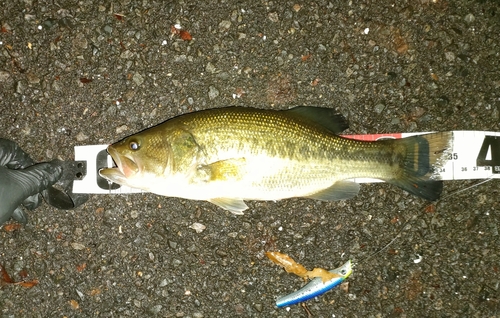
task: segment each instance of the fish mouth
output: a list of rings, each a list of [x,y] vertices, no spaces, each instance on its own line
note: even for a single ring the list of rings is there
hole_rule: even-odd
[[[106,168],[99,170],[99,174],[106,179],[113,182],[120,184],[126,184],[128,179],[132,177],[139,172],[139,167],[135,161],[127,156],[122,154],[116,150],[113,146],[108,146],[107,150],[117,167],[110,168]]]

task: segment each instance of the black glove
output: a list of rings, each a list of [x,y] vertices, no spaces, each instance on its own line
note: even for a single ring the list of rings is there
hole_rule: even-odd
[[[41,197],[39,193],[58,181],[62,174],[62,168],[59,161],[54,161],[45,163],[35,164],[31,158],[15,143],[9,140],[0,138],[0,226],[12,217],[19,222],[26,223],[27,217],[20,205],[22,205],[29,209],[35,209],[41,202]]]

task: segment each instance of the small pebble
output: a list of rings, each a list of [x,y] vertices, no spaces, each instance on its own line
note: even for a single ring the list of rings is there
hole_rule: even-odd
[[[378,104],[374,107],[374,111],[378,114],[383,113],[381,112],[385,109],[385,105],[383,104]]]
[[[230,28],[231,24],[232,23],[228,20],[224,20],[220,22],[218,26],[219,26],[219,29],[224,29],[226,30]]]
[[[196,223],[194,223],[188,227],[190,227],[190,228],[195,230],[197,232],[195,233],[200,233],[204,231],[206,228],[206,226],[200,223],[194,222]]]
[[[258,312],[262,312],[263,306],[262,308],[262,304],[258,303],[256,303],[255,305],[254,303],[254,307]]]
[[[29,83],[32,84],[36,84],[40,83],[40,78],[35,74],[30,72],[28,73],[27,74],[27,78]]]
[[[133,80],[135,84],[136,82],[136,85],[141,86],[144,81],[144,79],[142,75],[138,73],[135,73],[133,76],[132,80]]]
[[[196,252],[199,249],[196,247],[197,246],[193,244],[187,248],[186,249],[187,252],[192,253]]]
[[[274,12],[272,12],[268,14],[268,16],[269,20],[275,23],[279,22],[279,17],[278,13]]]
[[[464,19],[467,23],[471,23],[474,22],[475,18],[476,17],[472,14],[470,13],[466,15]]]
[[[120,58],[127,59],[129,59],[133,57],[134,55],[134,53],[129,50],[127,50],[123,51],[120,55]]]
[[[456,58],[454,53],[449,51],[447,52],[445,52],[445,57],[449,62],[450,60],[450,62],[455,60],[455,58]]]
[[[214,86],[210,86],[209,89],[209,93],[208,93],[210,101],[211,100],[212,100],[219,96],[219,92]]]
[[[214,65],[210,62],[208,62],[205,68],[205,70],[209,73],[215,73],[216,69]]]
[[[116,133],[119,134],[120,134],[128,130],[128,126],[126,125],[122,125],[116,128]]]
[[[244,307],[242,304],[237,304],[235,305],[234,306],[234,307],[236,314],[241,315],[245,312],[245,308]]]
[[[76,135],[76,140],[80,142],[83,141],[87,140],[89,137],[83,133],[81,132]]]
[[[162,307],[162,305],[157,305],[153,306],[150,310],[150,313],[156,315],[161,311]]]
[[[10,73],[6,71],[0,71],[0,82],[4,82],[5,81],[10,77]]]
[[[174,267],[178,267],[178,266],[182,265],[182,261],[177,259],[174,259],[172,262],[172,265],[173,263]]]
[[[84,300],[84,295],[81,291],[77,290],[76,291],[81,300]]]
[[[83,244],[74,242],[72,243],[71,244],[72,248],[76,250],[81,250],[85,249],[85,246]]]

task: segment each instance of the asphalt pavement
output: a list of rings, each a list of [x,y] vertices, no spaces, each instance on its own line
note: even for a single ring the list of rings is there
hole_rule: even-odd
[[[349,134],[461,130],[500,131],[500,5],[498,1],[438,0],[394,1],[145,1],[13,1],[4,2],[0,10],[0,137],[16,141],[36,162],[74,159],[74,146],[111,143],[177,115],[209,108],[237,105],[281,109],[302,105],[332,107],[349,118]],[[325,203],[307,199],[292,199],[275,202],[248,201],[249,208],[243,216],[235,216],[211,204],[148,194],[92,195],[86,204],[71,210],[59,210],[46,204],[29,213],[29,224],[13,230],[0,229],[0,263],[15,281],[39,281],[34,287],[6,284],[0,288],[0,312],[3,317],[309,317],[500,317],[499,181],[495,180],[460,192],[478,181],[445,181],[442,202],[432,205],[389,184],[364,184],[358,197],[346,201]],[[357,265],[345,284],[301,306],[276,309],[275,298],[300,288],[304,282],[270,262],[263,254],[271,249],[287,253],[306,267],[336,268],[351,258]],[[200,234],[191,227],[194,222],[205,225]]]

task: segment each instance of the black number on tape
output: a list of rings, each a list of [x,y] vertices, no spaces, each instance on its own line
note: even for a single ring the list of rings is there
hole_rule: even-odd
[[[496,174],[500,173],[500,137],[496,136],[490,136],[486,135],[484,139],[478,155],[476,159],[476,166],[488,166],[492,167],[492,173]],[[486,159],[489,153],[490,154],[489,159]]]

